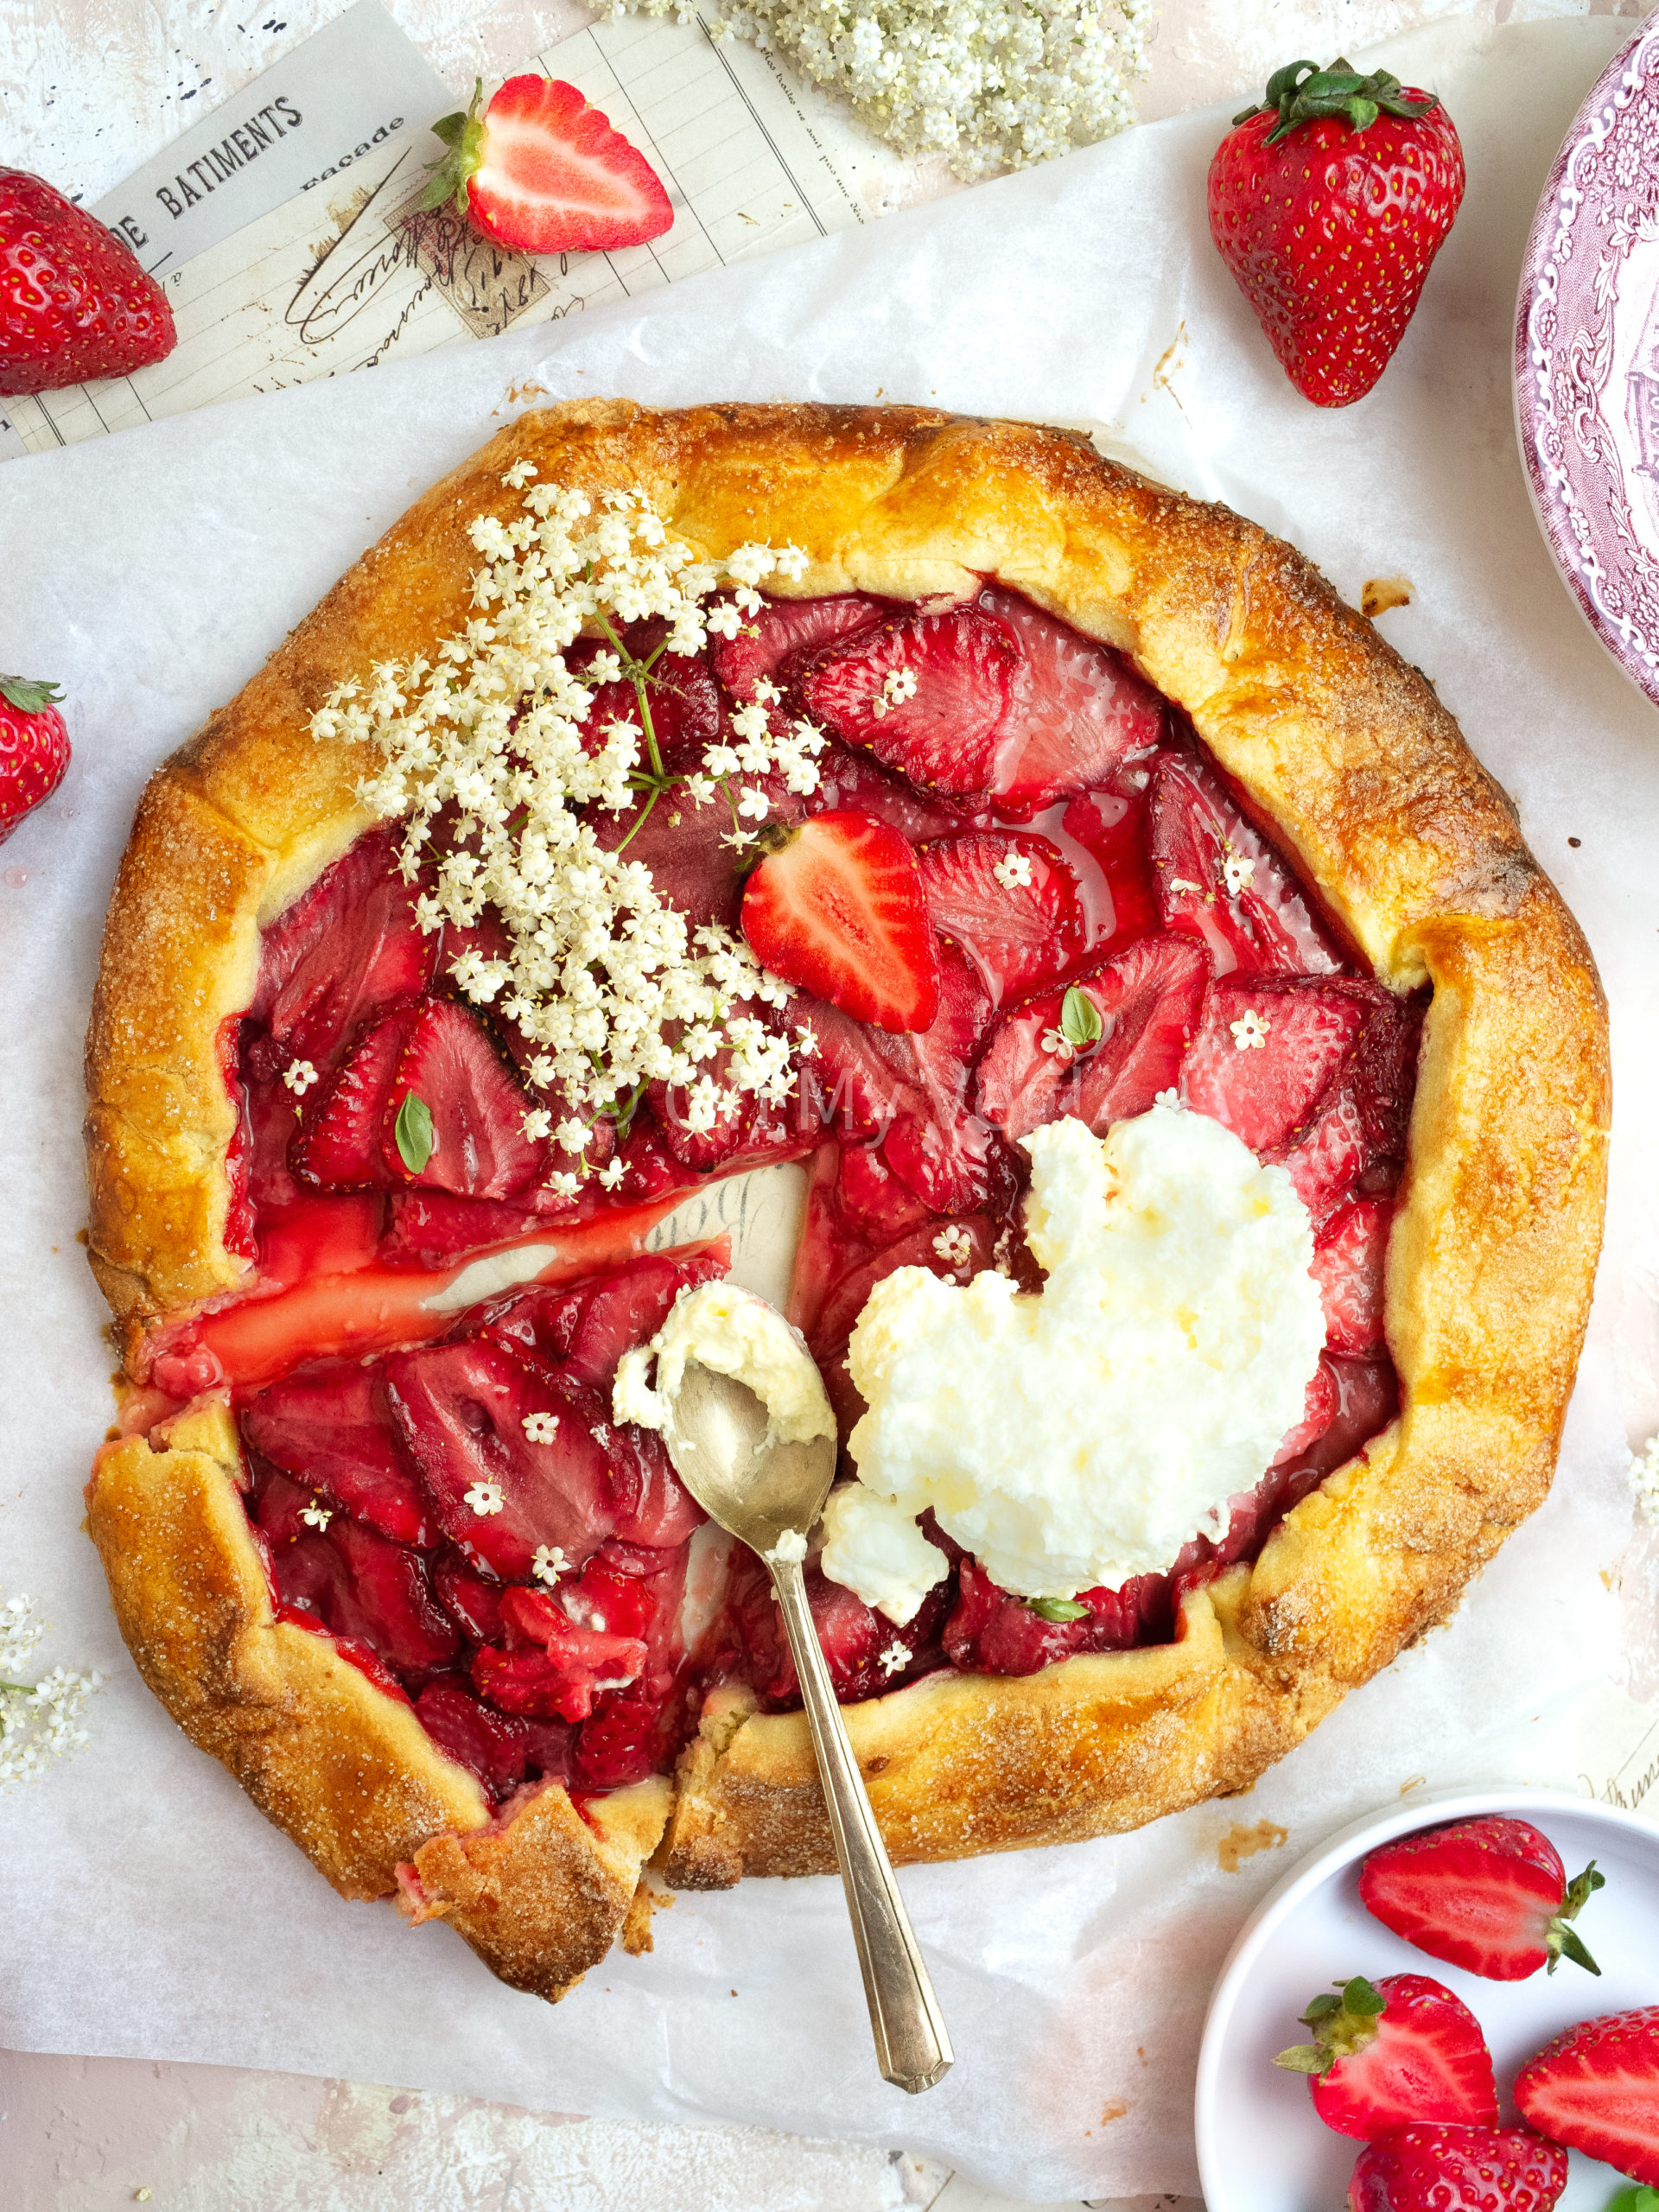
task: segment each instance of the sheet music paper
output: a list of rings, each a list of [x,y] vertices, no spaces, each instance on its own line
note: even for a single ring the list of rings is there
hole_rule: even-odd
[[[882,168],[855,127],[830,117],[773,58],[735,40],[715,42],[702,16],[685,24],[638,16],[592,25],[524,64],[575,84],[652,162],[675,206],[672,230],[651,244],[607,252],[527,257],[486,241],[449,207],[423,213],[418,204],[440,146],[427,126],[458,104],[372,0],[365,0],[99,204],[97,213],[143,235],[143,259],[163,235],[152,210],[180,190],[267,92],[308,120],[320,74],[329,83],[326,124],[307,136],[302,181],[227,235],[211,203],[186,207],[177,251],[161,270],[180,334],[173,354],[130,375],[10,401],[0,421],[0,453],[48,449],[232,397],[248,396],[578,314],[732,261],[812,239],[870,219],[859,184]],[[249,207],[295,163],[281,148],[236,171],[214,197]],[[416,111],[422,74],[431,80],[427,113]]]

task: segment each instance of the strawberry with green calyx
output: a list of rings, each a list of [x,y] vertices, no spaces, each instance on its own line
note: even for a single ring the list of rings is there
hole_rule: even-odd
[[[568,83],[529,73],[507,79],[482,107],[482,80],[478,79],[468,110],[441,119],[432,129],[449,149],[434,172],[420,202],[424,210],[449,202],[482,233],[505,247],[529,253],[611,250],[646,242],[669,231],[675,219],[668,194],[645,158]]]
[[[1545,1967],[1551,1974],[1563,1956],[1595,1975],[1600,1970],[1572,1923],[1592,1896],[1605,1885],[1593,1861],[1569,1882],[1561,1857],[1547,1837],[1529,1823],[1508,1816],[1488,1815],[1424,1830],[1375,1849],[1363,1862],[1358,1885],[1362,1904],[1395,1933],[1431,1955],[1487,1979],[1522,1980]],[[1328,1287],[1316,1253],[1315,1274]]]
[[[1464,162],[1456,130],[1434,95],[1402,86],[1385,70],[1362,76],[1340,60],[1326,71],[1300,60],[1274,73],[1264,105],[1243,111],[1212,158],[1208,183],[1209,223],[1215,245],[1241,288],[1292,382],[1317,405],[1344,406],[1363,397],[1380,377],[1414,311],[1430,265],[1452,226],[1464,191]]]
[[[3,842],[26,816],[52,794],[61,782],[69,763],[71,748],[65,724],[54,702],[61,696],[56,684],[0,674],[0,842]]]
[[[1314,1999],[1301,2017],[1315,2039],[1277,2054],[1274,2065],[1306,2075],[1314,2107],[1322,2120],[1337,2132],[1371,2142],[1412,2124],[1441,2122],[1482,2127],[1496,2126],[1497,2115],[1492,2061],[1477,2018],[1452,1991],[1427,1977],[1399,1974],[1374,1985],[1363,1976],[1353,1977]]]

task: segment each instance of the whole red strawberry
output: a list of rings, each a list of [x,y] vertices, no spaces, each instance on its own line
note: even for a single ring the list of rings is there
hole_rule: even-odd
[[[1600,1970],[1570,1923],[1590,1896],[1605,1884],[1593,1862],[1569,1884],[1562,1860],[1549,1840],[1529,1823],[1506,1816],[1486,1816],[1420,1832],[1370,1853],[1359,1877],[1359,1895],[1369,1910],[1392,1930],[1430,1955],[1486,1978],[1506,1980],[1526,1978],[1547,1965],[1551,1974],[1563,1955],[1595,1974]]]
[[[118,236],[35,175],[0,167],[0,396],[29,394],[125,373],[167,356],[177,343],[173,317],[165,294]]]
[[[1350,2212],[1550,2212],[1566,2187],[1569,2168],[1564,2151],[1525,2129],[1492,2129],[1444,2124],[1413,2126],[1363,2149],[1356,2163],[1348,2196]]]
[[[1265,105],[1243,111],[1212,158],[1207,187],[1211,234],[1294,385],[1317,405],[1344,406],[1361,397],[1376,383],[1415,309],[1429,267],[1449,232],[1463,194],[1465,172],[1456,130],[1434,96],[1406,87],[1385,70],[1362,78],[1340,59],[1328,71],[1300,60],[1276,72],[1268,84]]]
[[[1495,2126],[1497,2117],[1493,2066],[1478,2021],[1451,1990],[1425,1976],[1402,1974],[1384,1978],[1376,1986],[1358,1975],[1314,1999],[1301,2018],[1313,2031],[1314,2042],[1280,2052],[1273,2063],[1306,2075],[1319,2117],[1337,2132],[1373,2142],[1417,2123],[1446,2123],[1478,2127]]]
[[[65,724],[53,702],[60,695],[55,685],[0,674],[0,843],[4,842],[27,815],[50,796],[61,782],[69,763],[71,748]]]
[[[643,155],[571,84],[528,73],[506,79],[480,111],[481,79],[467,111],[442,118],[432,129],[449,149],[430,179],[420,205],[429,210],[450,200],[484,235],[507,247],[532,254],[611,249],[644,243],[669,231],[674,219],[672,206],[660,181]]]
[[[1659,2189],[1659,2005],[1582,2021],[1563,2032],[1523,2067],[1515,2083],[1515,2103],[1528,2123],[1553,2139],[1603,2161],[1637,2181]]]

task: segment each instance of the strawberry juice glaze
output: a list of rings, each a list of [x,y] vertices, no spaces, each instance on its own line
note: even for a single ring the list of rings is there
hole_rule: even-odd
[[[698,747],[765,676],[828,733],[819,790],[803,800],[769,783],[773,822],[855,810],[897,827],[917,851],[940,971],[939,1014],[924,1034],[870,1029],[802,993],[780,1019],[817,1039],[786,1107],[748,1102],[704,1133],[686,1128],[683,1101],[655,1084],[624,1129],[601,1122],[589,1160],[621,1159],[620,1182],[559,1200],[544,1181],[564,1156],[522,1135],[524,1038],[461,1001],[447,974],[462,944],[421,932],[395,865],[395,828],[371,830],[266,931],[254,1003],[221,1040],[226,1084],[241,1102],[226,1244],[256,1267],[256,1290],[163,1332],[130,1417],[146,1426],[201,1390],[229,1388],[242,1427],[248,1510],[283,1618],[330,1636],[500,1800],[527,1780],[556,1776],[590,1793],[671,1766],[710,1686],[735,1678],[773,1711],[799,1700],[760,1562],[708,1532],[653,1434],[613,1421],[609,1389],[621,1353],[655,1333],[682,1286],[724,1272],[724,1246],[641,1257],[644,1234],[683,1191],[762,1163],[808,1159],[808,1201],[789,1308],[821,1364],[844,1437],[861,1408],[845,1365],[850,1331],[874,1284],[906,1264],[961,1282],[995,1265],[1034,1291],[1043,1280],[1020,1230],[1026,1132],[1065,1113],[1102,1131],[1173,1089],[1288,1170],[1313,1218],[1328,1337],[1305,1414],[1220,1541],[1191,1541],[1166,1573],[1082,1595],[1080,1618],[1054,1622],[1006,1592],[940,1531],[951,1570],[902,1631],[810,1566],[811,1602],[839,1696],[862,1700],[944,1667],[1006,1674],[1177,1635],[1181,1589],[1257,1552],[1277,1519],[1391,1418],[1398,1394],[1382,1329],[1382,1273],[1411,1101],[1421,1014],[1372,983],[1181,716],[1111,653],[1001,588],[970,607],[927,613],[858,597],[770,604],[752,627],[653,683],[658,728]],[[629,849],[689,914],[735,924],[743,886],[723,810],[658,807]],[[542,1278],[458,1313],[429,1303],[480,1252],[548,1246]],[[392,1138],[398,1104],[412,1091],[430,1110],[435,1143],[418,1169]],[[1071,984],[1099,1016],[1100,1039],[1076,1051],[1053,1050]],[[896,667],[918,677],[891,712],[870,705]]]

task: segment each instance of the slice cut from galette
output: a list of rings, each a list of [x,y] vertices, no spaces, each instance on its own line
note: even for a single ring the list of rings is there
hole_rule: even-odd
[[[648,1943],[644,1865],[688,1887],[834,1864],[794,1675],[761,1565],[703,1520],[649,1423],[652,1344],[731,1264],[725,1240],[677,1241],[674,1209],[720,1179],[785,1168],[804,1187],[788,1313],[820,1363],[846,1451],[807,1580],[830,1669],[895,1859],[949,1858],[1126,1828],[1249,1781],[1433,1620],[1547,1490],[1586,1318],[1601,1220],[1608,1087],[1603,1001],[1583,940],[1433,692],[1282,543],[1128,474],[1061,433],[912,410],[732,406],[656,415],[620,401],[528,414],[413,507],[145,792],[113,896],[87,1055],[92,1263],[114,1311],[129,1386],[87,1494],[122,1631],[150,1688],[343,1892],[449,1920],[505,1980],[556,1997],[623,1932]]]

